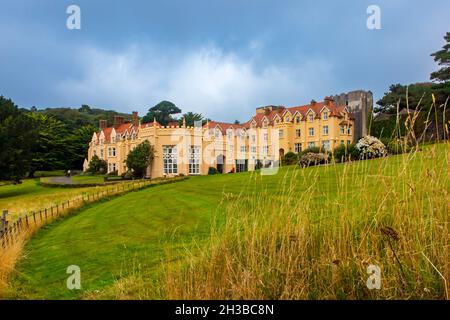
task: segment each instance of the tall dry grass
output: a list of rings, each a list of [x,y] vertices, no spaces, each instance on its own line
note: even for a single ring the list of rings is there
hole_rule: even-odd
[[[167,267],[164,282],[164,296],[170,299],[448,299],[450,269],[449,250],[449,192],[450,142],[446,142],[429,146],[420,145],[413,135],[415,147],[412,152],[380,159],[353,162],[321,168],[297,168],[292,174],[284,176],[275,193],[264,187],[263,178],[255,174],[246,187],[249,191],[223,201],[221,209],[225,212],[226,220],[223,224],[215,224],[205,245],[188,253],[185,258]],[[366,268],[370,265],[377,265],[381,270],[381,288],[370,290],[366,284],[369,275]],[[414,127],[415,115],[407,119],[409,128]],[[409,144],[410,135],[402,141]]]
[[[214,227],[206,247],[194,252],[183,261],[167,270],[165,288],[166,297],[172,299],[401,299],[419,298],[448,299],[449,258],[448,253],[449,187],[448,172],[442,171],[449,163],[449,145],[445,144],[447,155],[444,163],[437,146],[431,147],[426,154],[413,153],[400,156],[402,160],[397,167],[387,167],[386,158],[368,166],[369,161],[345,164],[335,187],[336,194],[327,196],[318,170],[298,169],[289,179],[285,177],[276,194],[266,191],[247,197],[241,196],[225,204],[226,222],[221,226]],[[366,285],[368,264],[378,265],[381,269],[382,285],[380,290],[369,290]],[[421,156],[431,157],[425,163],[433,163],[431,167],[422,162]],[[417,166],[417,170],[410,170],[409,165]]]

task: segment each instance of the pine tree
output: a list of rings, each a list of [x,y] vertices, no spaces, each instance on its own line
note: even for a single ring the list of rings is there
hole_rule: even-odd
[[[431,73],[430,79],[434,81],[441,82],[446,82],[450,81],[450,32],[447,32],[444,38],[446,42],[442,49],[430,55],[434,57],[434,61],[438,63],[438,65],[442,66],[440,70]]]

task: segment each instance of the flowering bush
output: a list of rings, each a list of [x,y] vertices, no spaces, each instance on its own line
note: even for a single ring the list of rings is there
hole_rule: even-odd
[[[360,139],[356,145],[356,150],[357,148],[360,153],[360,158],[363,159],[367,159],[386,156],[387,155],[387,151],[386,147],[380,140],[375,137],[371,136],[368,135]]]
[[[299,161],[299,165],[303,167],[325,163],[328,159],[328,154],[320,153],[314,153],[310,152],[301,156]]]

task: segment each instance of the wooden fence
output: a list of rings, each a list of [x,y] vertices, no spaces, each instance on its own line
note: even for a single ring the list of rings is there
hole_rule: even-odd
[[[14,222],[8,221],[8,211],[5,209],[0,217],[0,242],[1,248],[5,249],[16,241],[20,236],[26,232],[36,230],[40,227],[49,222],[68,213],[72,209],[79,208],[86,204],[95,202],[108,197],[142,189],[147,187],[170,183],[184,180],[188,177],[177,177],[157,180],[143,180],[117,184],[110,187],[106,187],[92,193],[80,195],[71,199],[50,207],[28,213],[23,216],[19,216]]]

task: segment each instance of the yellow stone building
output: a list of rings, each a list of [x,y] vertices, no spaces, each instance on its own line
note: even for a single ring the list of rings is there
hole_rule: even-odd
[[[190,175],[206,175],[210,167],[215,167],[220,173],[237,172],[253,170],[257,167],[270,168],[277,167],[280,159],[288,152],[299,152],[310,147],[318,147],[331,151],[339,145],[354,142],[354,120],[346,106],[335,105],[332,98],[326,97],[323,102],[312,101],[308,105],[292,107],[272,106],[257,108],[254,116],[244,124],[238,124],[210,121],[205,124],[192,127],[175,123],[163,126],[155,122],[140,124],[137,112],[133,112],[133,122],[124,123],[123,117],[116,116],[112,127],[106,127],[106,120],[100,120],[100,131],[94,134],[89,146],[88,156],[84,164],[85,171],[92,157],[96,155],[108,163],[108,172],[116,171],[119,175],[127,171],[125,160],[129,152],[137,145],[147,139],[155,149],[155,157],[151,166],[147,171],[147,176],[154,178],[181,174]]]

